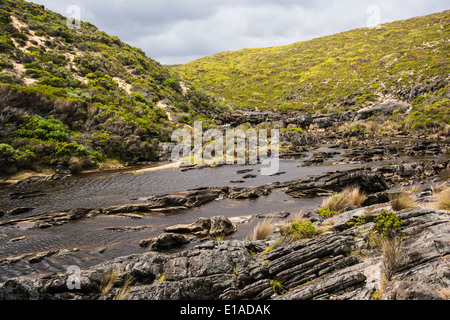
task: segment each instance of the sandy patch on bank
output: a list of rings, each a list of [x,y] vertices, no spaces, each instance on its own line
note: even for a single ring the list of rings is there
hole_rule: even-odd
[[[168,164],[150,168],[143,169],[135,171],[133,172],[136,173],[140,173],[157,171],[171,169],[179,169],[181,165],[181,162],[174,162]]]

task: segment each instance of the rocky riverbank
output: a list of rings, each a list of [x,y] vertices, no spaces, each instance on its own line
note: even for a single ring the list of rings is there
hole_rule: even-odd
[[[384,299],[403,300],[426,299],[448,299],[448,289],[450,282],[450,270],[449,265],[450,243],[448,235],[450,230],[450,212],[425,207],[397,212],[398,216],[403,222],[402,226],[401,263],[391,272],[390,279],[386,279],[387,252],[373,244],[372,233],[374,221],[339,231],[333,229],[312,239],[296,241],[268,252],[268,241],[207,241],[193,248],[175,253],[166,253],[153,250],[143,254],[124,257],[81,271],[80,290],[69,290],[67,284],[71,279],[68,274],[56,274],[12,279],[0,285],[0,299],[112,299],[126,286],[126,298],[132,300],[177,300],[184,299],[225,300],[248,299],[252,300],[275,299],[299,300],[312,299]],[[105,279],[108,274],[115,274],[109,291],[102,293]],[[347,222],[351,222],[358,213],[354,211],[346,214]],[[385,204],[375,210],[381,210],[390,206]]]
[[[266,239],[251,241],[223,240],[237,230],[239,224],[256,217],[243,217],[239,220],[223,217],[201,218],[191,224],[168,227],[159,237],[141,240],[141,247],[147,249],[146,253],[122,257],[80,271],[80,289],[71,289],[66,285],[74,280],[66,273],[27,276],[11,279],[0,285],[0,299],[115,299],[124,291],[128,300],[179,300],[183,299],[206,300],[266,299],[285,300],[324,299],[381,299],[402,300],[425,299],[448,299],[450,278],[449,260],[450,246],[450,212],[436,209],[434,203],[437,191],[426,182],[440,181],[439,174],[448,169],[448,160],[358,169],[331,173],[316,177],[246,188],[200,188],[184,192],[152,197],[141,203],[104,208],[76,209],[21,218],[7,216],[2,225],[35,228],[49,228],[99,215],[131,215],[141,212],[162,212],[166,210],[182,210],[225,199],[245,199],[266,196],[275,190],[280,190],[293,197],[314,197],[332,195],[340,192],[349,186],[356,186],[369,195],[360,206],[349,206],[341,213],[332,217],[321,216],[319,209],[304,213],[302,218],[310,221],[317,231],[313,237],[287,240],[279,228]],[[413,193],[416,208],[395,211],[391,202],[394,191],[389,191],[392,187],[410,184],[414,181],[424,183]],[[377,220],[384,212],[395,213],[395,218],[401,221],[401,228],[392,243],[394,255],[388,250],[377,228]],[[41,261],[49,256],[70,255],[79,249],[60,250],[6,259],[2,263],[12,264],[21,259],[27,259],[32,262]],[[280,212],[255,218],[272,219],[272,223],[281,225],[293,216],[288,212]]]

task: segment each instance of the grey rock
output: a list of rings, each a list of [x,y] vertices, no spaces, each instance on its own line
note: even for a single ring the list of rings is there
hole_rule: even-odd
[[[266,219],[283,219],[288,217],[292,213],[285,211],[280,211],[282,212],[270,213],[264,213],[256,215],[257,218]]]
[[[13,210],[8,211],[8,214],[12,216],[15,216],[23,214],[28,213],[36,208],[22,207],[18,207],[20,208],[11,209]]]
[[[237,228],[236,224],[231,221],[230,219],[223,216],[208,218],[200,218],[195,222],[191,224],[183,225],[177,225],[169,227],[164,229],[164,232],[179,233],[185,234],[189,233],[200,236],[209,236],[213,237],[222,236],[227,236],[236,232]]]
[[[165,228],[164,232],[176,233],[180,233],[185,234],[190,233],[200,235],[208,235],[211,228],[211,219],[207,218],[199,218],[197,221],[191,224],[187,224],[177,225]]]
[[[211,229],[209,230],[209,234],[211,237],[226,236],[230,235],[236,232],[237,230],[237,226],[227,218],[223,216],[219,216],[221,217],[215,217],[211,218]]]
[[[154,250],[165,250],[184,245],[190,242],[188,238],[182,235],[170,233],[165,233],[153,239],[143,240],[139,243],[141,247],[150,247]]]
[[[280,257],[273,260],[272,259],[277,253],[276,251],[268,254],[267,259],[271,261],[269,264],[269,271],[271,275],[275,275],[281,272],[281,271],[289,269],[297,265],[308,261],[312,259],[320,259],[332,255],[336,256],[341,254],[350,252],[354,243],[353,237],[342,234],[330,234],[317,239],[313,239],[305,243],[295,243],[286,249],[284,247],[283,250],[292,250],[291,253],[284,254]]]
[[[229,195],[228,193],[228,198],[233,199],[241,199],[258,198],[262,196],[266,196],[270,194],[272,192],[272,188],[265,186],[261,186],[259,187],[237,188],[230,188]]]
[[[375,204],[386,203],[390,201],[389,196],[389,194],[385,192],[379,192],[377,193],[371,194],[367,196],[367,197],[362,204],[363,207],[370,206]]]
[[[395,100],[387,100],[382,103],[374,105],[370,107],[359,110],[357,113],[355,120],[365,120],[372,116],[379,115],[392,115],[395,111],[400,110],[404,110],[405,112],[411,108],[409,104],[401,101]]]
[[[393,287],[388,289],[384,294],[388,300],[443,300],[439,293],[430,285],[420,282],[416,282],[400,281],[395,283],[394,283]]]
[[[370,241],[368,235],[374,226],[373,222],[347,230],[321,235],[315,238],[287,243],[267,253],[265,251],[267,244],[263,241],[207,241],[192,248],[168,252],[149,251],[143,254],[118,258],[84,270],[81,277],[81,290],[71,291],[65,286],[69,275],[61,274],[36,275],[12,279],[0,285],[0,299],[112,299],[131,275],[135,279],[127,297],[132,300],[179,300],[197,300],[282,299],[286,300],[323,299],[370,299],[375,291],[383,286],[384,290],[383,299],[439,299],[439,292],[450,285],[450,243],[448,235],[450,231],[450,212],[426,208],[400,211],[396,214],[404,221],[401,232],[404,236],[402,248],[407,263],[392,273],[392,281],[384,281],[381,250],[373,249],[368,253],[364,253],[367,247],[361,242]],[[102,298],[98,287],[109,270],[117,270],[117,278],[108,296]],[[281,282],[283,289],[275,295],[271,279]],[[67,253],[59,251],[42,253],[42,259],[54,254]],[[39,259],[40,255],[25,255],[19,259]],[[354,219],[356,211],[343,213],[348,216],[344,219]],[[171,233],[168,237],[181,236]],[[161,244],[166,244],[161,237]]]
[[[347,290],[354,290],[354,286],[362,286],[366,280],[366,276],[361,272],[355,271],[349,272],[345,270],[344,271],[338,272],[329,277],[323,279],[314,283],[302,286],[301,288],[293,291],[282,296],[277,297],[274,299],[287,300],[310,300],[325,294],[329,294],[338,293]]]

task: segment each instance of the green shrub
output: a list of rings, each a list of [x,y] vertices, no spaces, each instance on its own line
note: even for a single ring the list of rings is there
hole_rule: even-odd
[[[298,222],[296,222],[292,223],[290,227],[286,230],[285,235],[293,239],[299,239],[312,238],[316,233],[316,229],[312,223],[312,222],[309,221],[302,224]]]
[[[320,208],[319,210],[319,214],[322,218],[327,219],[336,215],[337,213],[336,211],[330,210],[330,209],[326,207],[327,208]]]
[[[81,156],[88,156],[89,152],[88,150],[85,146],[72,142],[73,143],[61,142],[57,144],[55,149],[57,155],[64,156],[78,155]]]
[[[35,160],[37,156],[32,152],[28,150],[25,152],[16,149],[10,145],[6,144],[0,144],[0,172],[10,172],[11,167],[15,167],[15,170],[25,166],[26,164]]]
[[[50,73],[44,70],[37,69],[33,68],[29,68],[31,69],[27,69],[23,74],[26,76],[29,76],[33,78],[34,79],[38,79],[42,78],[47,77],[51,78],[52,76]]]
[[[380,216],[375,219],[376,225],[375,229],[384,237],[391,238],[397,234],[401,229],[403,221],[398,218],[396,213],[392,211],[383,210]]]
[[[283,129],[283,131],[288,132],[299,133],[305,135],[308,133],[304,130],[300,128],[292,127],[288,127],[287,129]]]
[[[0,52],[7,52],[13,49],[14,48],[14,44],[11,39],[8,38],[0,35]]]
[[[46,118],[37,115],[32,117],[27,115],[24,119],[24,124],[17,130],[16,135],[22,138],[34,138],[39,140],[46,141],[62,142],[67,141],[69,135],[68,131],[68,127],[58,120],[53,118],[53,116]]]
[[[283,286],[282,283],[276,280],[272,280],[271,279],[270,284],[272,288],[274,293],[279,295],[282,294],[283,290]]]
[[[46,51],[41,57],[41,61],[47,63],[51,62],[56,65],[62,66],[67,64],[67,60],[65,56],[65,55],[55,51]]]
[[[0,83],[15,84],[19,84],[21,83],[20,79],[19,79],[14,75],[5,73],[1,73],[0,76]]]
[[[348,222],[347,224],[350,228],[360,226],[366,224],[366,222],[365,215],[362,215],[357,217],[356,222]]]

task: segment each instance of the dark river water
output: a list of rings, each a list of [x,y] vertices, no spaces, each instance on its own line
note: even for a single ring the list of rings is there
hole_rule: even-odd
[[[9,227],[0,227],[0,260],[9,257],[37,253],[50,250],[73,249],[77,252],[67,255],[54,255],[36,263],[29,263],[26,258],[14,263],[0,265],[0,283],[10,278],[34,273],[65,272],[67,267],[74,265],[84,268],[121,256],[143,253],[147,250],[139,246],[139,241],[160,235],[167,226],[194,222],[200,217],[211,217],[221,215],[234,217],[283,211],[288,211],[293,214],[317,207],[323,199],[294,199],[279,191],[275,190],[271,195],[254,200],[220,200],[189,210],[159,214],[144,215],[140,217],[118,216],[99,216],[44,230],[25,230]],[[109,172],[103,172],[78,175],[66,180],[41,183],[33,186],[1,188],[0,193],[0,206],[3,211],[18,207],[36,207],[30,214],[75,208],[93,208],[140,202],[149,196],[189,190],[193,188],[208,186],[212,187],[231,186],[241,187],[252,186],[260,186],[268,183],[289,181],[310,176],[316,176],[339,170],[345,170],[364,166],[364,164],[332,165],[340,159],[338,155],[320,167],[298,167],[302,160],[281,160],[279,171],[286,173],[275,176],[261,176],[258,171],[261,166],[226,166],[182,172],[178,169],[165,169],[145,172],[138,168]],[[238,231],[233,235],[233,239],[244,239],[261,219],[254,218],[250,223],[238,225]],[[251,169],[257,177],[250,179],[243,179],[244,174],[238,174],[237,170]],[[145,227],[137,231],[113,231],[111,227]],[[25,193],[33,197],[23,199],[15,199],[10,194]],[[244,183],[232,184],[233,180],[244,180]],[[315,151],[331,151],[327,147]]]

